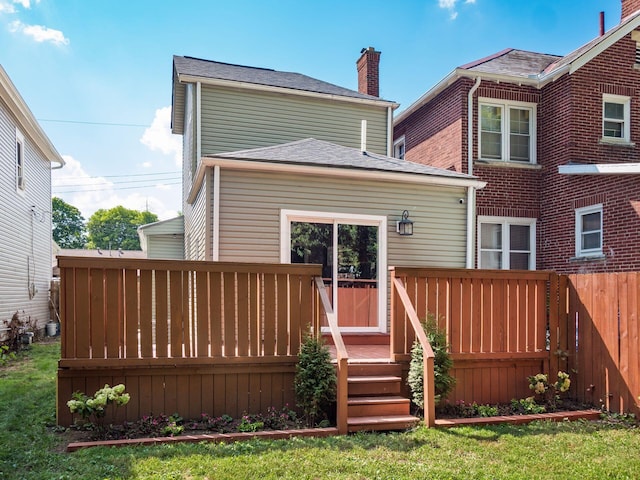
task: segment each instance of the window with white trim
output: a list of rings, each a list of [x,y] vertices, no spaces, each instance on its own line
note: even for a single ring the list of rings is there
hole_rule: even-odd
[[[404,159],[405,157],[405,137],[403,136],[394,141],[393,156],[396,158],[400,159]]]
[[[24,144],[25,146],[24,137],[16,128],[15,160],[16,178],[16,188],[18,192],[25,191],[25,169],[24,167],[25,159]]]
[[[608,141],[630,142],[630,97],[608,94],[603,94],[603,123],[602,132],[603,140]]]
[[[536,136],[535,132],[536,108],[535,104],[519,102],[498,102],[488,99],[479,99],[479,158],[484,160],[526,163],[536,163]]]
[[[575,253],[577,257],[601,256],[603,251],[602,249],[603,241],[603,208],[602,204],[598,204],[587,207],[579,208],[575,210],[575,216],[576,248]]]
[[[510,269],[535,270],[535,219],[526,218],[488,217],[478,216],[479,243],[478,267],[482,269]]]

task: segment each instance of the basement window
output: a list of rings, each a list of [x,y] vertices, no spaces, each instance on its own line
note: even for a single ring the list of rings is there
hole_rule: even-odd
[[[575,209],[575,229],[576,257],[587,257],[602,256],[603,234],[603,208],[602,204],[598,204],[587,207]]]

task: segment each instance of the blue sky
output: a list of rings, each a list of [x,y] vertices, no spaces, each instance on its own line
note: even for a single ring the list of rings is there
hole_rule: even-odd
[[[509,47],[563,56],[599,35],[599,12],[604,11],[607,31],[619,22],[621,0],[325,0],[318,2],[283,0],[260,1],[64,0],[0,0],[0,62],[68,165],[53,174],[53,194],[76,206],[87,219],[96,209],[119,205],[140,210],[147,208],[166,220],[181,210],[179,175],[180,138],[169,133],[173,55],[186,55],[218,61],[298,72],[348,88],[357,89],[356,61],[362,48],[372,46],[382,52],[380,68],[380,91],[382,98],[397,101],[402,111],[456,67]]]

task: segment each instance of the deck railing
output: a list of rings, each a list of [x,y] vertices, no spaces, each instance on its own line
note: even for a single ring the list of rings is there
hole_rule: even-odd
[[[338,429],[341,434],[346,434],[348,429],[347,421],[348,397],[348,354],[339,329],[335,312],[334,312],[328,297],[327,290],[321,277],[315,277],[316,291],[319,298],[318,307],[323,310],[319,314],[324,314],[336,349],[337,369],[337,386],[336,409],[337,425]],[[319,328],[315,335],[320,335]]]
[[[142,415],[179,412],[184,418],[195,418],[202,413],[240,415],[245,411],[256,412],[295,403],[292,383],[303,331],[319,324],[314,306],[314,277],[321,275],[321,267],[313,265],[251,264],[157,260],[102,259],[60,256],[61,286],[61,357],[58,376],[58,423],[69,425],[72,419],[65,405],[75,390],[91,394],[106,383],[124,383],[132,398],[123,415],[127,419],[136,419]]]
[[[409,336],[417,339],[423,350],[423,386],[424,420],[425,425],[429,427],[435,427],[435,392],[434,353],[412,303],[401,279],[395,278],[392,271],[391,285],[392,293],[392,303],[391,356],[393,361],[398,361],[402,357],[406,358],[405,339],[397,334],[403,331],[410,334]],[[395,322],[401,322],[406,319],[408,320],[408,324],[404,324],[401,328],[396,328]]]
[[[561,347],[561,334],[566,342],[566,326],[561,329],[558,322],[559,312],[566,308],[566,297],[558,287],[558,276],[550,272],[536,271],[505,271],[408,268],[395,267],[391,275],[403,285],[420,322],[430,317],[446,332],[454,365],[451,374],[456,377],[456,386],[448,398],[453,401],[487,403],[508,402],[513,398],[523,398],[530,395],[527,376],[543,372],[555,377],[555,371],[562,366],[554,352]],[[398,360],[409,361],[412,344],[416,337],[407,315],[396,307],[392,312],[392,352]]]

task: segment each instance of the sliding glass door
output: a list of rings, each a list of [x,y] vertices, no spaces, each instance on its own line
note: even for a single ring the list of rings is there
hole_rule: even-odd
[[[386,266],[381,250],[380,231],[380,220],[374,221],[359,218],[351,220],[347,218],[303,218],[293,215],[288,219],[290,256],[290,263],[322,264],[322,274],[333,307],[337,314],[338,323],[342,331],[385,331],[386,287],[382,288],[380,275],[386,273],[380,268]]]

